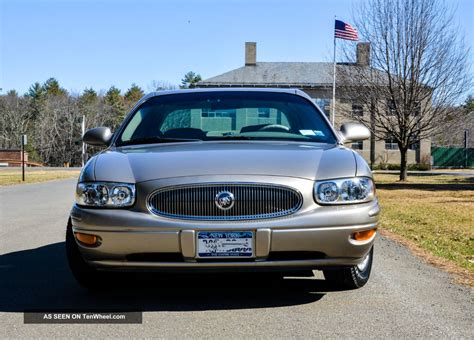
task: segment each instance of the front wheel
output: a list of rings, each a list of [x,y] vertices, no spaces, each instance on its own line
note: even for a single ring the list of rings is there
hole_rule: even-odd
[[[364,258],[360,264],[351,267],[345,268],[335,269],[331,269],[323,270],[324,278],[332,285],[338,288],[343,290],[347,290],[359,288],[363,287],[368,281],[370,276],[373,260],[373,246],[369,252]]]

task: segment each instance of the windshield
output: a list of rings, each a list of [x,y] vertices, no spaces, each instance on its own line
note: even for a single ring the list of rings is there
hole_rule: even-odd
[[[116,141],[117,146],[124,145],[169,142],[207,141],[240,139],[245,140],[265,140],[304,141],[326,143],[336,143],[335,137],[321,113],[306,99],[299,96],[286,93],[248,91],[218,91],[214,92],[192,92],[159,96],[153,98],[147,101],[134,112],[127,120]]]

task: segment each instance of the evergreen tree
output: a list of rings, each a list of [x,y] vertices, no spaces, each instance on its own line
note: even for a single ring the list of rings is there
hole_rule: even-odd
[[[80,100],[86,103],[93,103],[97,101],[98,99],[98,95],[96,91],[94,89],[90,88],[86,89],[82,92],[84,93],[80,96]]]
[[[31,114],[32,119],[35,120],[40,114],[44,108],[46,103],[46,92],[43,86],[39,82],[35,82],[28,90],[24,97],[29,98],[29,110]]]
[[[41,98],[45,95],[45,91],[43,87],[39,82],[35,82],[32,86],[30,86],[26,94],[26,95],[34,100],[37,100]]]
[[[127,91],[124,96],[125,100],[132,105],[133,105],[144,95],[144,91],[138,86],[134,83],[133,83],[129,89]]]
[[[117,88],[115,86],[111,86],[109,90],[106,93],[104,99],[105,99],[105,103],[112,106],[119,106],[122,102],[123,99],[121,95],[121,91]]]
[[[125,115],[125,111],[124,100],[119,89],[112,85],[109,90],[105,93],[104,101],[106,105],[105,109],[105,113],[108,117],[108,122],[107,126],[115,127],[117,125],[122,121]]]
[[[185,74],[183,79],[181,80],[181,84],[180,88],[194,88],[198,82],[202,80],[201,76],[192,71],[189,71],[189,72]]]
[[[84,115],[90,117],[98,115],[99,105],[99,98],[96,91],[91,88],[87,89],[85,89],[82,94],[78,99],[78,105],[81,115]]]
[[[68,93],[65,89],[60,87],[59,82],[54,78],[49,78],[43,85],[43,89],[44,89],[47,95],[59,96],[68,95]]]

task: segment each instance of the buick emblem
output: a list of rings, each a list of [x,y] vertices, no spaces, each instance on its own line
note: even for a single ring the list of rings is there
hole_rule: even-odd
[[[223,191],[218,193],[215,197],[215,203],[218,208],[222,210],[228,210],[232,208],[234,204],[235,201],[234,196],[231,192],[225,191]]]

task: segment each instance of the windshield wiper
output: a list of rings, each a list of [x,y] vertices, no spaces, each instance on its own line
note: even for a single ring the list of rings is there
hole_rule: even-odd
[[[182,142],[197,141],[201,141],[200,139],[196,139],[176,138],[166,138],[160,137],[154,136],[156,137],[148,137],[136,138],[128,141],[124,141],[116,144],[116,146],[136,145],[141,144],[145,144],[164,143]]]

